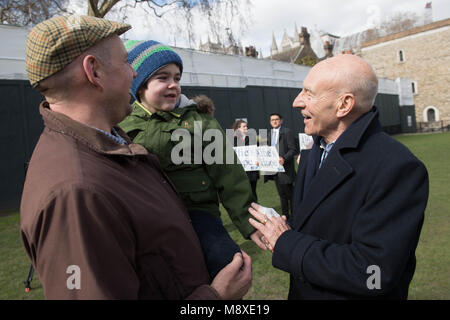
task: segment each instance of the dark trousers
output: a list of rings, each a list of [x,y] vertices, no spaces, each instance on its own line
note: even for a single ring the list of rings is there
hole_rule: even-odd
[[[277,189],[278,193],[280,197],[282,212],[282,214],[289,218],[292,210],[292,202],[293,188],[293,184],[280,184],[278,180],[276,179],[275,178],[275,182]]]
[[[235,253],[241,252],[239,247],[232,239],[224,227],[220,218],[218,218],[208,212],[200,211],[188,211],[194,228],[200,241],[208,270],[211,278],[214,278],[220,270],[232,261]]]
[[[255,199],[255,202],[257,202],[257,195],[256,191],[257,185],[257,180],[253,181],[250,180],[249,183],[250,181],[251,189],[252,189],[252,193]]]

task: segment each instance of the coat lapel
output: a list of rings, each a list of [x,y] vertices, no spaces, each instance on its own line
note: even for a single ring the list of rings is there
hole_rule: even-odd
[[[304,195],[302,191],[301,195],[297,193],[296,194],[300,200],[302,193],[303,196],[299,204],[297,201],[295,208],[293,226],[296,229],[300,229],[319,204],[340,184],[353,172],[352,167],[340,156],[339,152],[331,152],[324,163],[311,182]]]
[[[278,144],[280,144],[280,142],[284,137],[284,131],[282,127],[280,127],[278,139]]]
[[[378,121],[373,121],[378,118],[378,109],[374,106],[372,110],[363,115],[352,124],[338,139],[322,166],[314,177],[306,191],[299,187],[300,193],[295,193],[295,199],[301,199],[295,202],[297,204],[294,208],[293,219],[293,229],[300,229],[314,211],[326,198],[335,189],[348,177],[353,173],[353,167],[342,157],[341,150],[346,149],[353,149],[357,148],[365,132],[380,132],[382,129]],[[308,164],[309,163],[305,163],[305,168]],[[304,175],[306,171],[301,174]]]
[[[293,198],[293,213],[300,204],[302,200],[304,193],[304,182],[306,174],[307,165],[308,165],[307,161],[310,151],[311,150],[302,150],[300,156],[300,161],[294,187]],[[303,161],[301,160],[304,159]]]

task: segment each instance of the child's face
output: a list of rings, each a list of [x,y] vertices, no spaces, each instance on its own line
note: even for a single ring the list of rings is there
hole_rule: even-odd
[[[138,92],[142,103],[150,112],[165,111],[172,111],[179,100],[181,92],[180,83],[181,76],[179,67],[175,64],[168,64],[159,70],[153,75],[152,75],[145,85],[140,88]]]

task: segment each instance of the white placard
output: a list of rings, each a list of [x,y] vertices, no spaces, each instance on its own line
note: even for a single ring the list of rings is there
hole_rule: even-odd
[[[279,164],[279,155],[275,146],[258,146],[245,146],[233,147],[240,161],[243,166],[245,171],[257,171],[280,172],[285,172],[284,167]]]
[[[251,145],[253,146],[242,146],[234,147],[235,152],[245,171],[255,171],[259,170],[258,161],[257,146],[255,145]]]
[[[283,166],[279,164],[279,158],[280,158],[277,150],[275,146],[260,146],[257,150],[258,154],[259,168],[260,171],[279,172],[285,172],[284,168]]]
[[[308,135],[304,133],[299,133],[299,143],[300,151],[302,150],[311,149],[314,142],[312,136]]]

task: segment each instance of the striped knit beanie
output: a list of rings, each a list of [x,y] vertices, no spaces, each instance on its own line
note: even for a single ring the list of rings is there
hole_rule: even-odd
[[[178,65],[182,74],[183,66],[180,56],[171,48],[158,42],[150,40],[148,41],[142,41],[130,40],[125,43],[125,47],[128,52],[128,62],[137,73],[137,77],[133,79],[131,87],[131,92],[135,99],[139,101],[138,90],[156,71],[169,64],[174,63]]]

